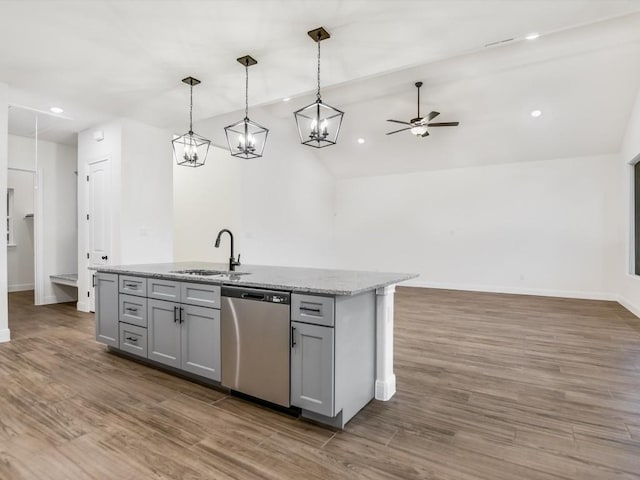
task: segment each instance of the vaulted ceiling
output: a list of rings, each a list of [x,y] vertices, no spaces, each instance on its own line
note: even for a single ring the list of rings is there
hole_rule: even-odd
[[[481,50],[487,44],[513,38],[516,42],[532,31],[547,34],[640,10],[638,0],[458,0],[310,0],[124,1],[41,1],[7,0],[0,2],[0,79],[11,86],[10,102],[44,110],[53,105],[62,106],[70,120],[63,123],[70,132],[111,117],[125,116],[162,127],[184,130],[188,90],[179,80],[190,74],[204,81],[195,91],[195,118],[203,119],[239,109],[243,103],[243,69],[234,59],[249,52],[260,62],[251,71],[251,104],[263,104],[311,92],[315,83],[315,44],[305,35],[308,30],[323,24],[333,35],[323,46],[323,84],[340,85]],[[412,93],[409,88],[397,91],[411,103]],[[397,116],[407,111],[387,112]],[[453,115],[455,105],[448,107]]]

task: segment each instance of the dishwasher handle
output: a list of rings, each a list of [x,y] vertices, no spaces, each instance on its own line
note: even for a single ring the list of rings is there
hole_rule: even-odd
[[[266,295],[262,293],[246,292],[241,294],[240,298],[244,299],[257,300],[262,301],[267,300]]]

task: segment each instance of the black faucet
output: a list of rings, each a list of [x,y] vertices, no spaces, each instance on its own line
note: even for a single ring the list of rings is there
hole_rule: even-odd
[[[226,232],[229,234],[231,242],[231,249],[229,261],[229,271],[235,271],[235,267],[241,265],[240,260],[240,253],[238,256],[237,261],[234,257],[234,242],[233,235],[231,231],[227,229],[222,229],[218,234],[215,243],[215,247],[219,249],[222,234]]]

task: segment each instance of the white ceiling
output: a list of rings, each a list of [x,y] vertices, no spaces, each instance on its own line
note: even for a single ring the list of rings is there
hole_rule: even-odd
[[[316,150],[297,144],[292,111],[312,101],[311,95],[252,109],[251,118],[273,129],[269,135],[288,135],[291,148],[286,154],[295,154],[297,148],[311,150],[337,178],[387,174],[612,153],[618,152],[640,84],[640,13],[543,36],[534,41],[522,41],[404,70],[328,88],[324,91],[323,99],[346,111],[338,145]],[[413,84],[419,80],[423,81],[421,111],[441,111],[437,121],[461,121],[460,127],[432,129],[429,138],[417,138],[405,131],[388,137],[385,133],[397,129],[396,125],[386,122],[388,118],[407,120],[416,115],[416,90]],[[223,126],[242,117],[239,111],[202,122],[203,132],[219,144],[224,144]],[[265,161],[283,154],[282,148],[276,151],[266,147]],[[543,110],[542,117],[532,119],[530,112],[535,109]],[[357,137],[365,138],[366,144],[357,144]]]
[[[323,85],[340,85],[481,50],[485,44],[508,38],[519,40],[533,30],[546,34],[640,10],[640,2],[632,0],[367,0],[229,0],[207,1],[48,1],[6,0],[0,2],[0,81],[10,84],[10,102],[44,110],[57,104],[74,120],[63,128],[60,137],[111,117],[124,116],[180,131],[186,129],[188,89],[179,79],[191,74],[204,82],[195,89],[195,119],[206,118],[239,109],[243,104],[243,69],[234,59],[251,53],[260,63],[251,69],[251,104],[263,104],[308,93],[315,87],[315,46],[305,31],[323,24],[333,36],[323,44]],[[453,81],[427,93],[443,111],[442,120],[461,119],[470,127],[476,122],[488,128],[487,120],[498,122],[499,91],[489,92],[480,118],[470,119],[462,98],[474,98],[495,86],[477,81],[462,97],[455,79],[463,67],[449,69]],[[381,110],[392,117],[413,115],[411,84],[390,86],[398,103],[378,100]],[[446,132],[430,137],[434,144],[449,136],[460,132]],[[520,81],[529,77],[504,74],[502,81]],[[367,117],[369,113],[352,110],[347,118]],[[582,78],[568,72],[562,81],[575,82]],[[356,133],[346,124],[343,138]],[[532,73],[544,77],[544,73],[532,65]],[[574,87],[566,85],[566,95],[574,95]],[[575,68],[586,67],[578,61]]]

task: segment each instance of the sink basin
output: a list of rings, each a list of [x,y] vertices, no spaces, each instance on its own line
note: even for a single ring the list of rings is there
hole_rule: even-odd
[[[195,269],[187,269],[185,270],[172,271],[169,273],[174,273],[190,275],[199,276],[218,276],[233,279],[240,277],[238,276],[247,275],[251,272],[245,272],[225,271],[217,270]]]
[[[169,273],[174,273],[191,275],[204,276],[211,276],[227,274],[229,272],[217,270],[195,269],[187,269],[183,270],[172,271]]]

